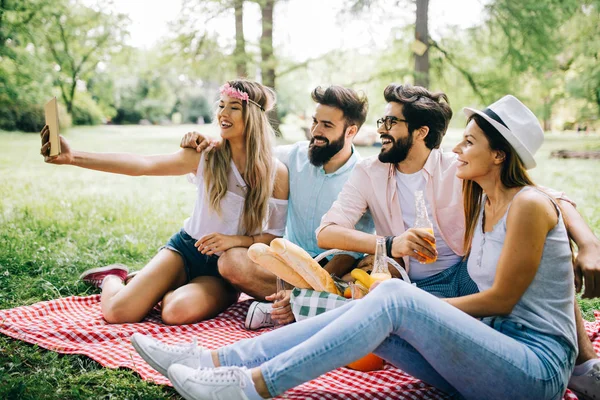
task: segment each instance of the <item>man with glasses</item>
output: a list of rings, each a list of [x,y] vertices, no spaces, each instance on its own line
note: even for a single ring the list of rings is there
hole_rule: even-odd
[[[456,177],[458,162],[455,154],[443,152],[439,147],[452,115],[445,93],[433,93],[422,87],[392,84],[385,87],[384,96],[386,101],[385,116],[376,122],[383,146],[379,155],[365,160],[357,165],[337,200],[323,218],[317,231],[318,245],[323,248],[332,248],[369,253],[375,248],[376,235],[353,230],[354,223],[368,210],[373,217],[377,235],[386,237],[388,256],[400,255],[411,279],[419,287],[439,297],[459,297],[477,292],[477,287],[468,275],[463,247],[465,228],[462,191],[462,180]],[[585,330],[580,311],[576,306],[579,352],[577,365],[569,386],[590,398],[600,398],[600,364]],[[569,201],[561,201],[563,212],[569,222],[569,233],[578,246],[579,252],[575,266],[577,270],[590,270],[599,258],[598,240]],[[433,235],[413,228],[415,220],[415,191],[423,191],[428,215],[433,225]],[[421,263],[435,256],[437,261],[431,263]]]
[[[385,116],[376,122],[383,146],[379,155],[359,163],[338,199],[324,217],[317,232],[319,245],[325,248],[336,248],[366,252],[373,252],[376,236],[352,230],[353,220],[368,209],[374,218],[377,234],[388,235],[388,251],[391,256],[391,246],[413,256],[402,258],[410,277],[418,286],[439,297],[454,297],[475,292],[476,286],[466,273],[466,263],[462,261],[463,249],[464,219],[462,197],[462,182],[455,175],[455,157],[453,153],[443,153],[439,147],[453,113],[444,93],[433,93],[423,88],[393,84],[386,87],[384,95],[386,101]],[[421,230],[411,229],[415,221],[415,194],[419,190],[425,194],[428,214],[433,224],[433,235]],[[414,262],[436,257],[437,261],[427,264]]]

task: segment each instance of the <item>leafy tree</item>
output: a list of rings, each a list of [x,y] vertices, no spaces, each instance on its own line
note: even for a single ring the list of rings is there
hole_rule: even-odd
[[[234,56],[236,67],[238,77],[248,77],[247,60],[247,55],[245,49],[245,39],[243,30],[244,28],[243,18],[244,0],[233,0],[233,5],[235,17],[235,32],[236,40],[234,52]]]
[[[263,84],[276,90],[276,70],[277,60],[275,56],[273,44],[274,10],[276,4],[279,0],[255,0],[261,8],[261,24],[262,28],[260,41],[261,63],[261,75]],[[279,127],[281,123],[280,116],[277,107],[271,111],[270,119],[271,123],[276,133],[281,134]]]
[[[187,64],[190,69],[188,73],[206,80],[222,81],[230,78],[234,73],[241,77],[247,77],[249,73],[248,65],[251,58],[246,51],[246,42],[243,31],[244,0],[184,0],[178,21],[174,28],[177,36],[174,41],[175,47],[179,54],[171,54]],[[217,42],[217,37],[204,29],[208,22],[223,15],[231,15],[235,23],[235,38],[231,46],[231,54],[227,54]]]
[[[415,14],[414,39],[428,46],[422,54],[416,52],[413,54],[414,58],[414,71],[413,73],[415,85],[429,87],[430,79],[430,65],[429,61],[430,53],[429,54],[430,41],[428,27],[428,22],[429,0],[412,0],[405,3],[415,3]],[[377,4],[381,0],[347,0],[351,10],[355,12],[361,12]],[[398,5],[402,2],[398,0],[394,3]]]
[[[55,82],[60,89],[62,100],[70,114],[73,110],[78,84],[84,83],[90,78],[99,62],[103,60],[109,60],[111,55],[120,50],[126,32],[124,28],[126,17],[122,15],[107,14],[99,9],[87,7],[76,2],[55,9],[45,20],[45,39],[49,57],[57,66],[56,78]]]
[[[566,73],[567,87],[567,92],[576,98],[584,99],[593,105],[594,109],[582,108],[578,117],[584,121],[600,118],[600,0],[583,2],[568,25],[564,27],[565,34],[568,46],[561,55],[563,62],[570,67]]]

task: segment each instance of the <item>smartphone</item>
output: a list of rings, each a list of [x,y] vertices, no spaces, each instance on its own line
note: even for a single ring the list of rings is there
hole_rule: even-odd
[[[50,150],[49,156],[58,156],[61,152],[60,145],[59,132],[59,128],[58,111],[57,100],[54,96],[50,101],[45,104],[45,121],[49,128],[50,132],[49,134]]]

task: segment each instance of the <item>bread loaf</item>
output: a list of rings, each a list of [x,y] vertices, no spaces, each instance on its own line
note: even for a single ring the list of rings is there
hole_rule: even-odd
[[[272,251],[270,247],[262,243],[256,243],[249,247],[247,254],[249,258],[253,261],[285,281],[295,287],[307,289],[313,288],[308,284],[304,278],[282,260],[279,255]]]
[[[322,268],[320,264],[315,261],[305,250],[291,242],[281,238],[276,238],[271,243],[271,249],[288,265],[294,270],[315,290],[320,291],[324,291],[336,294],[341,295],[338,290],[333,280],[327,271]]]

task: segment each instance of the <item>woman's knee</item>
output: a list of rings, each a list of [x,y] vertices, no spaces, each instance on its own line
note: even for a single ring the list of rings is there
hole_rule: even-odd
[[[197,322],[200,320],[201,316],[199,315],[198,304],[194,305],[189,301],[183,298],[175,298],[167,301],[163,301],[161,312],[161,317],[163,322],[168,325],[179,325]]]
[[[131,305],[125,304],[122,302],[117,301],[113,301],[102,305],[102,310],[103,316],[106,321],[111,324],[136,323],[141,321],[145,315],[132,309]]]
[[[390,279],[379,284],[367,297],[370,297],[374,301],[387,307],[390,303],[398,303],[407,300],[413,301],[418,295],[422,291],[415,286],[399,279]]]
[[[168,325],[180,325],[194,323],[216,316],[223,308],[219,303],[219,301],[208,296],[204,297],[200,302],[197,296],[189,296],[183,293],[173,293],[166,295],[162,302],[161,313],[161,318],[164,323]],[[228,293],[223,293],[223,297],[227,297]]]

